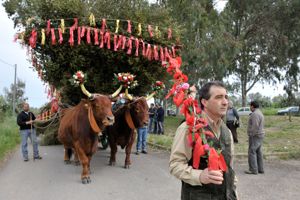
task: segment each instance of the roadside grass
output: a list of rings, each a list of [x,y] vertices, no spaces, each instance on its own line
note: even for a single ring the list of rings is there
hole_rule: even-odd
[[[5,117],[4,121],[0,123],[0,161],[4,159],[5,155],[15,148],[20,142],[20,138],[18,128],[16,124],[16,120],[15,117]]]
[[[265,128],[266,136],[264,140],[263,150],[265,154],[282,154],[281,158],[286,159],[293,158],[300,159],[300,117],[293,116],[290,123],[288,116],[265,115]],[[162,146],[167,149],[170,149],[172,144],[173,138],[176,130],[183,118],[182,116],[178,117],[166,117],[164,122],[165,128],[165,135],[156,135],[150,134],[148,140],[150,143]],[[239,143],[235,145],[235,154],[247,154],[248,148],[248,139],[247,132],[248,116],[241,116],[241,125],[238,129],[238,135]]]

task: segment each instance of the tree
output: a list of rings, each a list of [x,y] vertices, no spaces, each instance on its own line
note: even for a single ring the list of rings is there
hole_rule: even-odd
[[[28,98],[24,96],[25,92],[25,89],[26,83],[19,79],[17,79],[16,88],[16,100],[15,98],[16,104],[16,111],[22,109],[22,103],[29,99]],[[15,87],[13,83],[12,85],[11,83],[10,88],[6,88],[5,86],[4,90],[5,96],[5,100],[10,107],[11,108],[12,108],[13,102],[13,95]]]
[[[226,29],[236,44],[235,48],[237,51],[233,59],[232,65],[229,69],[231,74],[235,75],[240,83],[243,102],[243,106],[246,105],[246,97],[248,92],[259,82],[278,83],[282,78],[280,73],[284,68],[284,56],[283,49],[285,36],[281,32],[280,25],[280,21],[277,19],[280,14],[279,1],[268,1],[257,0],[253,1],[239,0],[230,0],[222,14],[226,23]]]
[[[46,37],[46,43],[42,47],[40,33],[42,28],[46,28],[46,20],[51,19],[51,27],[59,27],[61,21],[56,19],[70,19],[65,21],[65,27],[71,27],[74,23],[73,18],[78,18],[78,26],[88,25],[88,17],[92,12],[96,18],[96,27],[101,28],[101,22],[102,18],[107,18],[107,25],[109,30],[113,33],[116,28],[116,20],[108,20],[111,19],[124,19],[125,21],[120,20],[119,33],[128,37],[131,35],[127,33],[127,20],[131,20],[134,34],[136,34],[138,24],[134,22],[141,22],[143,26],[142,38],[146,42],[163,46],[169,46],[176,43],[177,32],[176,27],[173,31],[173,40],[166,40],[165,34],[166,28],[174,21],[168,16],[168,11],[157,5],[149,5],[148,1],[144,0],[99,0],[95,1],[75,0],[64,1],[56,0],[51,1],[45,0],[7,0],[4,4],[7,13],[14,21],[17,26],[26,27],[25,38],[25,44],[29,46],[29,37],[34,27],[38,32],[38,43],[32,54],[34,65],[41,75],[43,80],[54,86],[62,92],[64,102],[71,103],[77,103],[83,95],[78,88],[75,88],[70,84],[69,79],[77,70],[82,70],[88,75],[86,86],[90,92],[111,93],[117,89],[117,85],[112,84],[114,73],[123,72],[130,72],[138,76],[135,78],[139,81],[139,86],[130,92],[136,95],[142,95],[150,93],[150,88],[152,83],[157,80],[165,81],[166,77],[165,70],[158,61],[150,61],[143,57],[128,56],[125,52],[109,50],[105,48],[101,49],[99,46],[91,45],[86,43],[86,37],[82,38],[82,44],[71,46],[66,42],[60,45],[51,45],[51,36]],[[147,24],[157,25],[161,31],[161,35],[150,37],[147,31]],[[63,35],[63,40],[68,41],[70,36],[69,29],[66,29],[67,33]],[[74,38],[75,45],[78,41],[77,34]]]

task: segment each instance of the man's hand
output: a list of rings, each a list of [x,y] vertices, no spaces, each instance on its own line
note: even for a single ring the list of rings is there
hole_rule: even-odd
[[[33,124],[34,120],[29,120],[31,121],[27,121],[26,124]]]
[[[223,180],[223,172],[220,170],[213,170],[209,171],[207,167],[206,169],[204,169],[200,175],[200,182],[203,184],[208,184],[210,183],[219,185],[222,184]]]

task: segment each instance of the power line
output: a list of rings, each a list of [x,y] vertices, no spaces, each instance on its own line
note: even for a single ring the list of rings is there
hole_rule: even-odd
[[[5,64],[10,66],[15,67],[15,65],[10,64],[0,58],[0,62],[4,63]]]

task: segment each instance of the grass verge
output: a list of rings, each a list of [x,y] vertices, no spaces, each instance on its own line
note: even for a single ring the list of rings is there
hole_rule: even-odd
[[[263,146],[263,150],[266,155],[281,155],[277,157],[284,159],[300,159],[300,131],[300,117],[294,116],[293,115],[291,123],[287,116],[265,115],[265,129],[266,135]],[[165,135],[157,135],[149,134],[148,141],[152,144],[162,146],[166,149],[170,149],[172,144],[173,138],[175,134],[176,130],[183,118],[184,117],[166,117],[164,122],[165,130]],[[241,127],[237,129],[238,135],[239,143],[235,145],[235,154],[247,154],[248,148],[248,139],[247,132],[248,116],[241,116]]]
[[[3,122],[0,123],[0,161],[2,161],[6,155],[8,153],[16,147],[20,142],[20,138],[18,128],[16,124],[16,120],[15,117],[6,117]]]

